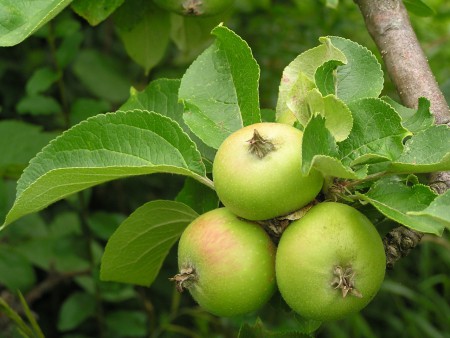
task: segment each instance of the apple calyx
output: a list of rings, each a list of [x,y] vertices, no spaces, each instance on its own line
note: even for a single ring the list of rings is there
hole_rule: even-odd
[[[177,291],[181,293],[185,290],[184,289],[188,288],[199,279],[193,267],[188,267],[186,268],[182,268],[180,269],[180,273],[175,275],[174,277],[169,278],[170,281],[174,281],[176,286]]]
[[[334,277],[330,285],[337,289],[341,289],[342,297],[345,298],[349,294],[357,297],[362,299],[362,295],[355,287],[355,273],[351,267],[352,266],[348,266],[344,268],[340,266],[334,266],[333,273]]]
[[[254,129],[253,137],[249,140],[247,141],[249,144],[249,152],[253,154],[259,158],[260,159],[264,158],[266,155],[275,150],[275,147],[273,143],[266,139],[261,136],[257,130],[258,129]]]
[[[203,13],[202,8],[203,4],[203,0],[187,0],[183,2],[183,10],[185,15],[196,16],[202,15]]]

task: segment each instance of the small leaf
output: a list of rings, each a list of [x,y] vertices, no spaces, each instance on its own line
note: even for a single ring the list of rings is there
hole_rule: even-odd
[[[213,190],[198,182],[190,178],[186,178],[184,185],[182,189],[176,197],[176,201],[186,204],[198,213],[201,214],[219,207],[219,200],[217,194]]]
[[[355,42],[339,37],[332,36],[327,38],[332,42],[333,46],[337,48],[344,54],[347,61],[344,65],[337,68],[336,85],[336,95],[345,102],[350,102],[359,99],[369,97],[378,97],[383,89],[384,78],[381,66],[371,51]]]
[[[329,60],[319,67],[317,69],[315,75],[315,81],[316,85],[319,90],[324,96],[330,94],[336,94],[337,71],[337,67],[345,64],[341,61],[335,60]]]
[[[328,95],[324,97],[321,94],[317,89],[311,89],[305,96],[302,102],[289,102],[288,105],[291,110],[296,116],[299,122],[304,126],[307,124],[312,115],[319,114],[326,118],[326,126],[337,142],[346,140],[351,131],[353,122],[352,113],[346,105],[334,95]]]
[[[16,200],[5,221],[3,227],[22,216],[42,209],[54,202],[81,190],[115,179],[158,172],[187,175],[195,178],[212,187],[212,183],[205,175],[205,169],[195,145],[173,120],[152,112],[133,110],[135,111],[119,112],[96,116],[71,128],[44,148],[30,163],[18,182]]]
[[[49,0],[43,1],[23,0],[19,1],[15,0],[4,0],[0,2],[1,23],[0,28],[0,46],[13,46],[21,42],[58,14],[67,6],[71,3],[72,0]]]
[[[152,1],[142,0],[127,0],[116,12],[115,17],[115,21],[118,32],[128,54],[135,62],[144,68],[146,74],[161,61],[166,51],[169,42],[170,24],[170,20],[169,13],[156,6]]]
[[[448,190],[443,194],[438,196],[432,201],[428,207],[420,211],[410,212],[411,215],[424,216],[430,217],[434,219],[440,223],[444,223],[447,229],[450,230],[450,190]]]
[[[356,101],[354,101],[348,105],[353,115],[353,128],[348,138],[339,144],[339,150],[342,161],[350,166],[393,160],[399,156],[403,150],[403,139],[409,134],[407,130],[402,127],[400,118],[392,107],[380,99],[374,98],[366,98]]]
[[[404,4],[408,11],[418,16],[423,17],[434,16],[436,13],[434,9],[427,5],[424,1],[420,0],[403,0]]]
[[[261,121],[259,106],[258,84],[259,78],[259,67],[252,55],[251,51],[246,42],[226,27],[220,26],[213,30],[212,34],[216,36],[216,41],[195,60],[186,72],[181,81],[179,96],[185,106],[184,120],[190,128],[204,143],[216,149],[229,134],[245,126]]]
[[[59,331],[68,331],[74,329],[82,323],[87,319],[95,314],[96,306],[96,302],[94,296],[83,292],[75,292],[70,295],[64,302],[60,310],[57,327]]]
[[[296,84],[300,81],[304,83],[311,83],[305,87],[305,85],[299,86],[302,88],[308,88],[309,91],[314,84],[314,76],[318,67],[330,60],[337,60],[343,63],[347,62],[345,55],[338,49],[332,45],[329,38],[322,38],[319,39],[322,44],[314,48],[308,50],[304,52],[297,57],[284,69],[279,89],[278,99],[276,108],[277,114],[277,121],[284,120],[286,114],[289,115],[290,111],[287,103],[294,94],[301,97],[303,93],[293,89]]]
[[[2,245],[0,248],[0,285],[3,285],[14,292],[17,290],[28,291],[33,286],[36,281],[36,278],[34,270],[29,261],[22,255],[15,251],[13,247]]]
[[[325,119],[321,115],[312,117],[307,125],[303,133],[302,152],[302,170],[303,174],[307,174],[312,166],[313,167],[322,172],[324,175],[336,177],[354,179],[363,178],[366,174],[364,168],[359,170],[358,172],[354,172],[350,167],[345,165],[341,162],[338,150],[338,146],[333,136],[326,127]]]
[[[445,125],[436,125],[416,134],[406,141],[403,153],[397,158],[392,163],[388,170],[392,172],[415,173],[425,173],[437,171],[445,171],[450,170],[450,128]]]
[[[434,124],[434,117],[430,110],[430,103],[428,99],[421,97],[418,102],[418,108],[417,110],[405,107],[395,101],[389,97],[382,97],[382,99],[392,106],[402,118],[402,125],[414,134],[424,130],[430,127]]]
[[[58,80],[59,76],[55,71],[47,67],[43,67],[35,71],[31,77],[27,82],[26,86],[26,90],[27,94],[31,96],[44,92],[49,89],[52,84]]]
[[[60,113],[62,109],[58,101],[56,101],[53,97],[41,95],[34,95],[30,96],[24,96],[18,103],[16,107],[17,111],[21,114],[42,115],[50,115]]]
[[[101,275],[102,280],[122,282],[147,286],[151,285],[156,277],[170,249],[175,243],[187,225],[199,215],[190,208],[182,203],[173,201],[151,201],[136,209],[119,227],[107,243],[102,260]]]
[[[377,181],[366,194],[357,193],[358,197],[371,204],[383,214],[387,217],[405,226],[420,232],[436,234],[441,235],[446,224],[439,218],[436,219],[425,212],[423,215],[418,213],[429,207],[431,203],[435,200],[437,196],[429,187],[419,184],[409,186],[403,182],[397,179],[388,178]]]
[[[79,15],[88,21],[91,26],[95,26],[102,22],[109,16],[119,7],[123,4],[124,0],[99,0],[95,1],[87,0],[74,0],[71,5],[73,10]]]
[[[148,326],[146,313],[137,311],[132,311],[118,310],[107,314],[105,322],[108,330],[112,336],[129,337],[141,337],[148,336],[147,328]]]

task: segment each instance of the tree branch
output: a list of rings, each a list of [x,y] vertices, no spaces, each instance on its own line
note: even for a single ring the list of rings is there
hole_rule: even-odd
[[[450,124],[450,112],[449,107],[432,73],[426,58],[411,25],[408,14],[401,0],[354,0],[359,7],[365,21],[367,29],[375,42],[382,56],[389,75],[395,86],[404,105],[413,108],[417,107],[419,97],[427,97],[431,103],[431,109],[435,117],[436,124]]]
[[[365,21],[366,27],[380,52],[386,66],[387,71],[404,105],[411,108],[417,108],[418,98],[425,97],[430,100],[432,113],[435,117],[435,123],[450,125],[450,109],[436,81],[410,22],[408,14],[402,0],[353,0],[359,7]],[[392,230],[383,240],[388,261],[387,267],[392,269],[394,262],[407,254],[411,248],[415,247],[423,235],[403,227],[399,227]],[[450,188],[450,172],[440,172],[430,175],[430,187],[440,195]]]

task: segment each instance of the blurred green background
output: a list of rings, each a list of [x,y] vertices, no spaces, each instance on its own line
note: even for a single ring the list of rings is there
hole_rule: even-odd
[[[193,59],[211,42],[207,38],[210,27],[222,20],[248,43],[261,69],[260,96],[262,108],[275,108],[281,72],[298,54],[317,45],[320,36],[335,35],[353,40],[369,48],[380,59],[357,7],[352,1],[282,0],[253,0],[237,1],[233,11],[222,17],[202,22],[203,31],[185,29],[183,40],[177,32],[181,19],[173,15],[170,19],[172,37],[155,66],[147,71],[128,56],[121,31],[128,8],[123,7],[139,0],[128,0],[107,19],[93,27],[69,7],[23,42],[13,47],[0,47],[0,217],[2,221],[14,199],[16,182],[29,160],[54,137],[90,116],[118,109],[128,99],[131,87],[141,90],[155,78],[180,78]],[[166,175],[151,175],[104,184],[56,203],[40,213],[24,217],[0,233],[0,297],[16,312],[24,314],[15,292],[21,291],[47,337],[79,338],[90,337],[235,337],[242,321],[253,324],[257,316],[261,317],[266,327],[276,329],[312,325],[296,322],[279,309],[280,297],[276,294],[271,303],[258,313],[241,318],[226,319],[218,318],[201,311],[187,293],[179,295],[167,279],[177,271],[175,247],[155,283],[149,288],[101,282],[98,277],[100,260],[106,241],[122,220],[139,206],[152,199],[174,199],[183,186],[184,178]],[[450,237],[447,231],[442,238],[427,235],[416,249],[389,272],[380,292],[373,302],[359,314],[337,322],[323,324],[315,334],[320,337],[450,337]],[[429,17],[411,11],[411,20],[438,82],[450,103],[450,2],[446,0],[426,0],[434,12]],[[0,311],[0,338],[20,337],[13,323]],[[395,91],[387,75],[384,94],[397,98]]]

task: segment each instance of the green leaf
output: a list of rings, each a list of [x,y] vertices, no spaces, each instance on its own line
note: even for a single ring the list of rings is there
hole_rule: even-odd
[[[427,5],[424,1],[418,0],[403,0],[404,4],[408,11],[418,16],[423,17],[434,16],[436,13],[434,9]]]
[[[77,98],[73,103],[70,110],[70,119],[71,125],[77,124],[93,116],[110,111],[111,105],[107,101],[100,99],[101,100],[86,98]]]
[[[326,62],[330,60],[337,60],[343,63],[347,62],[345,55],[340,50],[333,46],[329,38],[320,38],[321,45],[304,52],[297,57],[284,69],[279,89],[278,99],[276,108],[277,114],[277,121],[285,121],[289,123],[293,123],[292,117],[288,116],[292,114],[287,103],[293,96],[297,96],[299,101],[307,92],[314,87],[314,77],[317,69]]]
[[[102,260],[101,271],[101,279],[147,286],[151,285],[156,277],[170,249],[175,243],[187,225],[199,215],[189,207],[180,202],[170,201],[151,201],[136,209],[119,227],[107,243]]]
[[[2,23],[0,26],[0,46],[12,46],[21,42],[46,23],[58,14],[67,6],[71,3],[72,0],[46,0],[42,1],[24,0],[20,1],[14,0],[3,0],[0,4],[0,22]]]
[[[302,150],[302,170],[303,174],[309,173],[310,168],[313,167],[320,171],[325,175],[328,176],[353,179],[363,178],[366,174],[365,168],[355,172],[349,166],[342,163],[339,154],[339,148],[332,134],[326,127],[326,121],[322,116],[318,115],[311,118],[311,119],[305,128],[303,135]]]
[[[77,31],[69,35],[69,34],[64,35],[61,42],[58,46],[55,56],[58,65],[61,69],[65,69],[76,57],[84,38],[83,32]]]
[[[98,0],[94,1],[88,0],[74,0],[71,5],[73,10],[79,15],[88,21],[90,25],[95,26],[102,22],[109,16],[119,7],[123,4],[124,0]]]
[[[193,17],[189,17],[175,14],[171,14],[170,37],[182,54],[181,57],[178,57],[178,61],[190,61],[201,53],[211,42],[213,38],[211,35],[211,30],[223,21],[223,15],[203,18]]]
[[[345,102],[349,102],[363,98],[370,97],[378,97],[383,89],[384,78],[381,66],[371,51],[355,42],[340,37],[330,36],[329,39],[335,48],[338,48],[345,56],[347,61],[346,64],[337,68],[336,83],[336,95]]]
[[[36,70],[31,77],[27,82],[26,86],[26,90],[27,94],[31,96],[44,92],[49,89],[52,84],[58,80],[59,76],[55,71],[47,67],[43,67]]]
[[[14,292],[17,290],[27,291],[34,285],[36,278],[34,270],[29,261],[25,257],[14,250],[14,248],[4,245],[0,246],[0,285],[4,285],[9,289]]]
[[[60,310],[57,326],[59,331],[66,331],[74,329],[77,327],[87,319],[95,314],[96,308],[96,302],[94,296],[88,294],[83,292],[75,292],[70,295],[64,302]]]
[[[339,0],[326,0],[326,2],[325,2],[327,7],[335,9],[337,8],[339,4]]]
[[[356,101],[354,101],[348,105],[353,115],[353,128],[348,138],[339,144],[340,157],[344,163],[352,167],[356,165],[372,163],[393,160],[399,156],[403,150],[403,139],[410,133],[401,126],[401,119],[392,107],[380,99],[374,98],[367,98]]]
[[[74,193],[96,185],[116,179],[139,175],[161,172],[190,176],[212,187],[212,183],[205,175],[205,169],[195,145],[173,120],[153,112],[135,110],[125,112],[121,111],[104,115],[98,115],[73,127],[57,138],[46,147],[31,161],[18,182],[16,199],[12,208],[8,214],[3,227],[24,215],[41,210],[50,204]]]
[[[258,338],[262,337],[271,338],[309,338],[312,337],[308,334],[303,333],[293,329],[288,331],[287,329],[274,331],[266,329],[261,319],[259,317],[253,325],[247,323],[242,324],[238,334],[238,338]]]
[[[54,133],[43,132],[40,127],[15,120],[5,120],[0,122],[0,147],[1,151],[0,162],[0,177],[5,176],[13,178],[18,178],[33,156],[52,139],[57,135]]]
[[[202,214],[208,211],[218,208],[219,204],[219,200],[217,194],[211,189],[195,180],[188,178],[186,178],[184,185],[182,189],[176,197],[176,201],[183,203],[187,205],[197,212],[198,214]]]
[[[120,311],[116,311],[108,313],[105,320],[107,328],[111,336],[130,337],[141,337],[148,336],[147,327],[148,327],[147,318],[146,314],[144,312],[119,310]]]
[[[326,120],[326,126],[333,136],[338,142],[346,139],[350,133],[353,122],[352,113],[346,105],[334,95],[328,95],[324,97],[321,94],[317,89],[313,89],[308,92],[301,102],[295,101],[296,96],[292,97],[288,104],[289,108],[295,115],[302,126],[306,126],[312,115],[317,114],[322,115]]]
[[[418,184],[411,186],[395,178],[388,178],[377,181],[366,194],[357,193],[359,198],[370,203],[383,214],[387,217],[405,226],[420,232],[442,235],[444,228],[447,224],[439,217],[435,217],[428,215],[426,211],[422,214],[416,213],[427,209],[437,196],[430,188],[424,185]]]
[[[74,72],[83,85],[95,95],[100,98],[113,102],[122,102],[126,100],[128,96],[130,85],[129,81],[120,70],[119,65],[115,63],[111,57],[99,53],[98,51],[86,49],[79,52],[78,56],[74,62],[73,67]]]
[[[418,102],[418,108],[417,110],[406,107],[398,103],[389,97],[386,96],[381,98],[391,105],[397,112],[401,116],[402,120],[402,125],[414,134],[424,130],[430,127],[434,124],[434,117],[430,110],[430,103],[428,99],[421,97]]]
[[[37,94],[37,95],[28,96],[24,96],[18,103],[16,107],[17,111],[21,114],[42,115],[50,115],[60,113],[62,109],[59,103],[53,97],[41,95]]]
[[[169,13],[156,6],[152,1],[142,0],[128,0],[116,11],[115,18],[115,23],[120,37],[129,56],[138,64],[144,68],[146,74],[148,74],[152,68],[160,62],[166,51],[169,42],[170,26],[170,20]]]
[[[184,120],[193,132],[206,144],[216,149],[229,134],[245,126],[261,121],[259,106],[258,86],[259,76],[259,67],[252,55],[251,51],[246,42],[226,27],[220,26],[211,31],[216,37],[215,42],[196,59],[183,76],[179,92],[179,98],[183,101],[185,108]]]
[[[388,170],[392,172],[417,173],[425,173],[437,171],[445,171],[450,170],[450,128],[445,125],[438,125],[429,128],[414,135],[406,141],[403,153],[397,158],[392,163]]]
[[[337,71],[336,70],[338,66],[344,65],[343,61],[333,60],[329,60],[319,67],[317,69],[315,75],[315,81],[316,85],[319,90],[324,96],[330,94],[336,94]]]
[[[184,108],[178,99],[178,92],[181,80],[176,79],[158,79],[151,82],[143,91],[139,92],[133,89],[131,92],[130,98],[121,106],[121,110],[141,109],[156,112],[162,115],[169,117],[178,123],[182,128],[196,144],[203,157],[209,162],[212,162],[214,158],[216,150],[209,147],[200,140],[189,128],[185,123],[183,118]]]
[[[428,207],[420,211],[410,212],[411,215],[424,216],[429,217],[435,220],[440,223],[444,223],[446,227],[450,230],[450,190],[448,190],[443,194],[438,196],[432,201]]]

